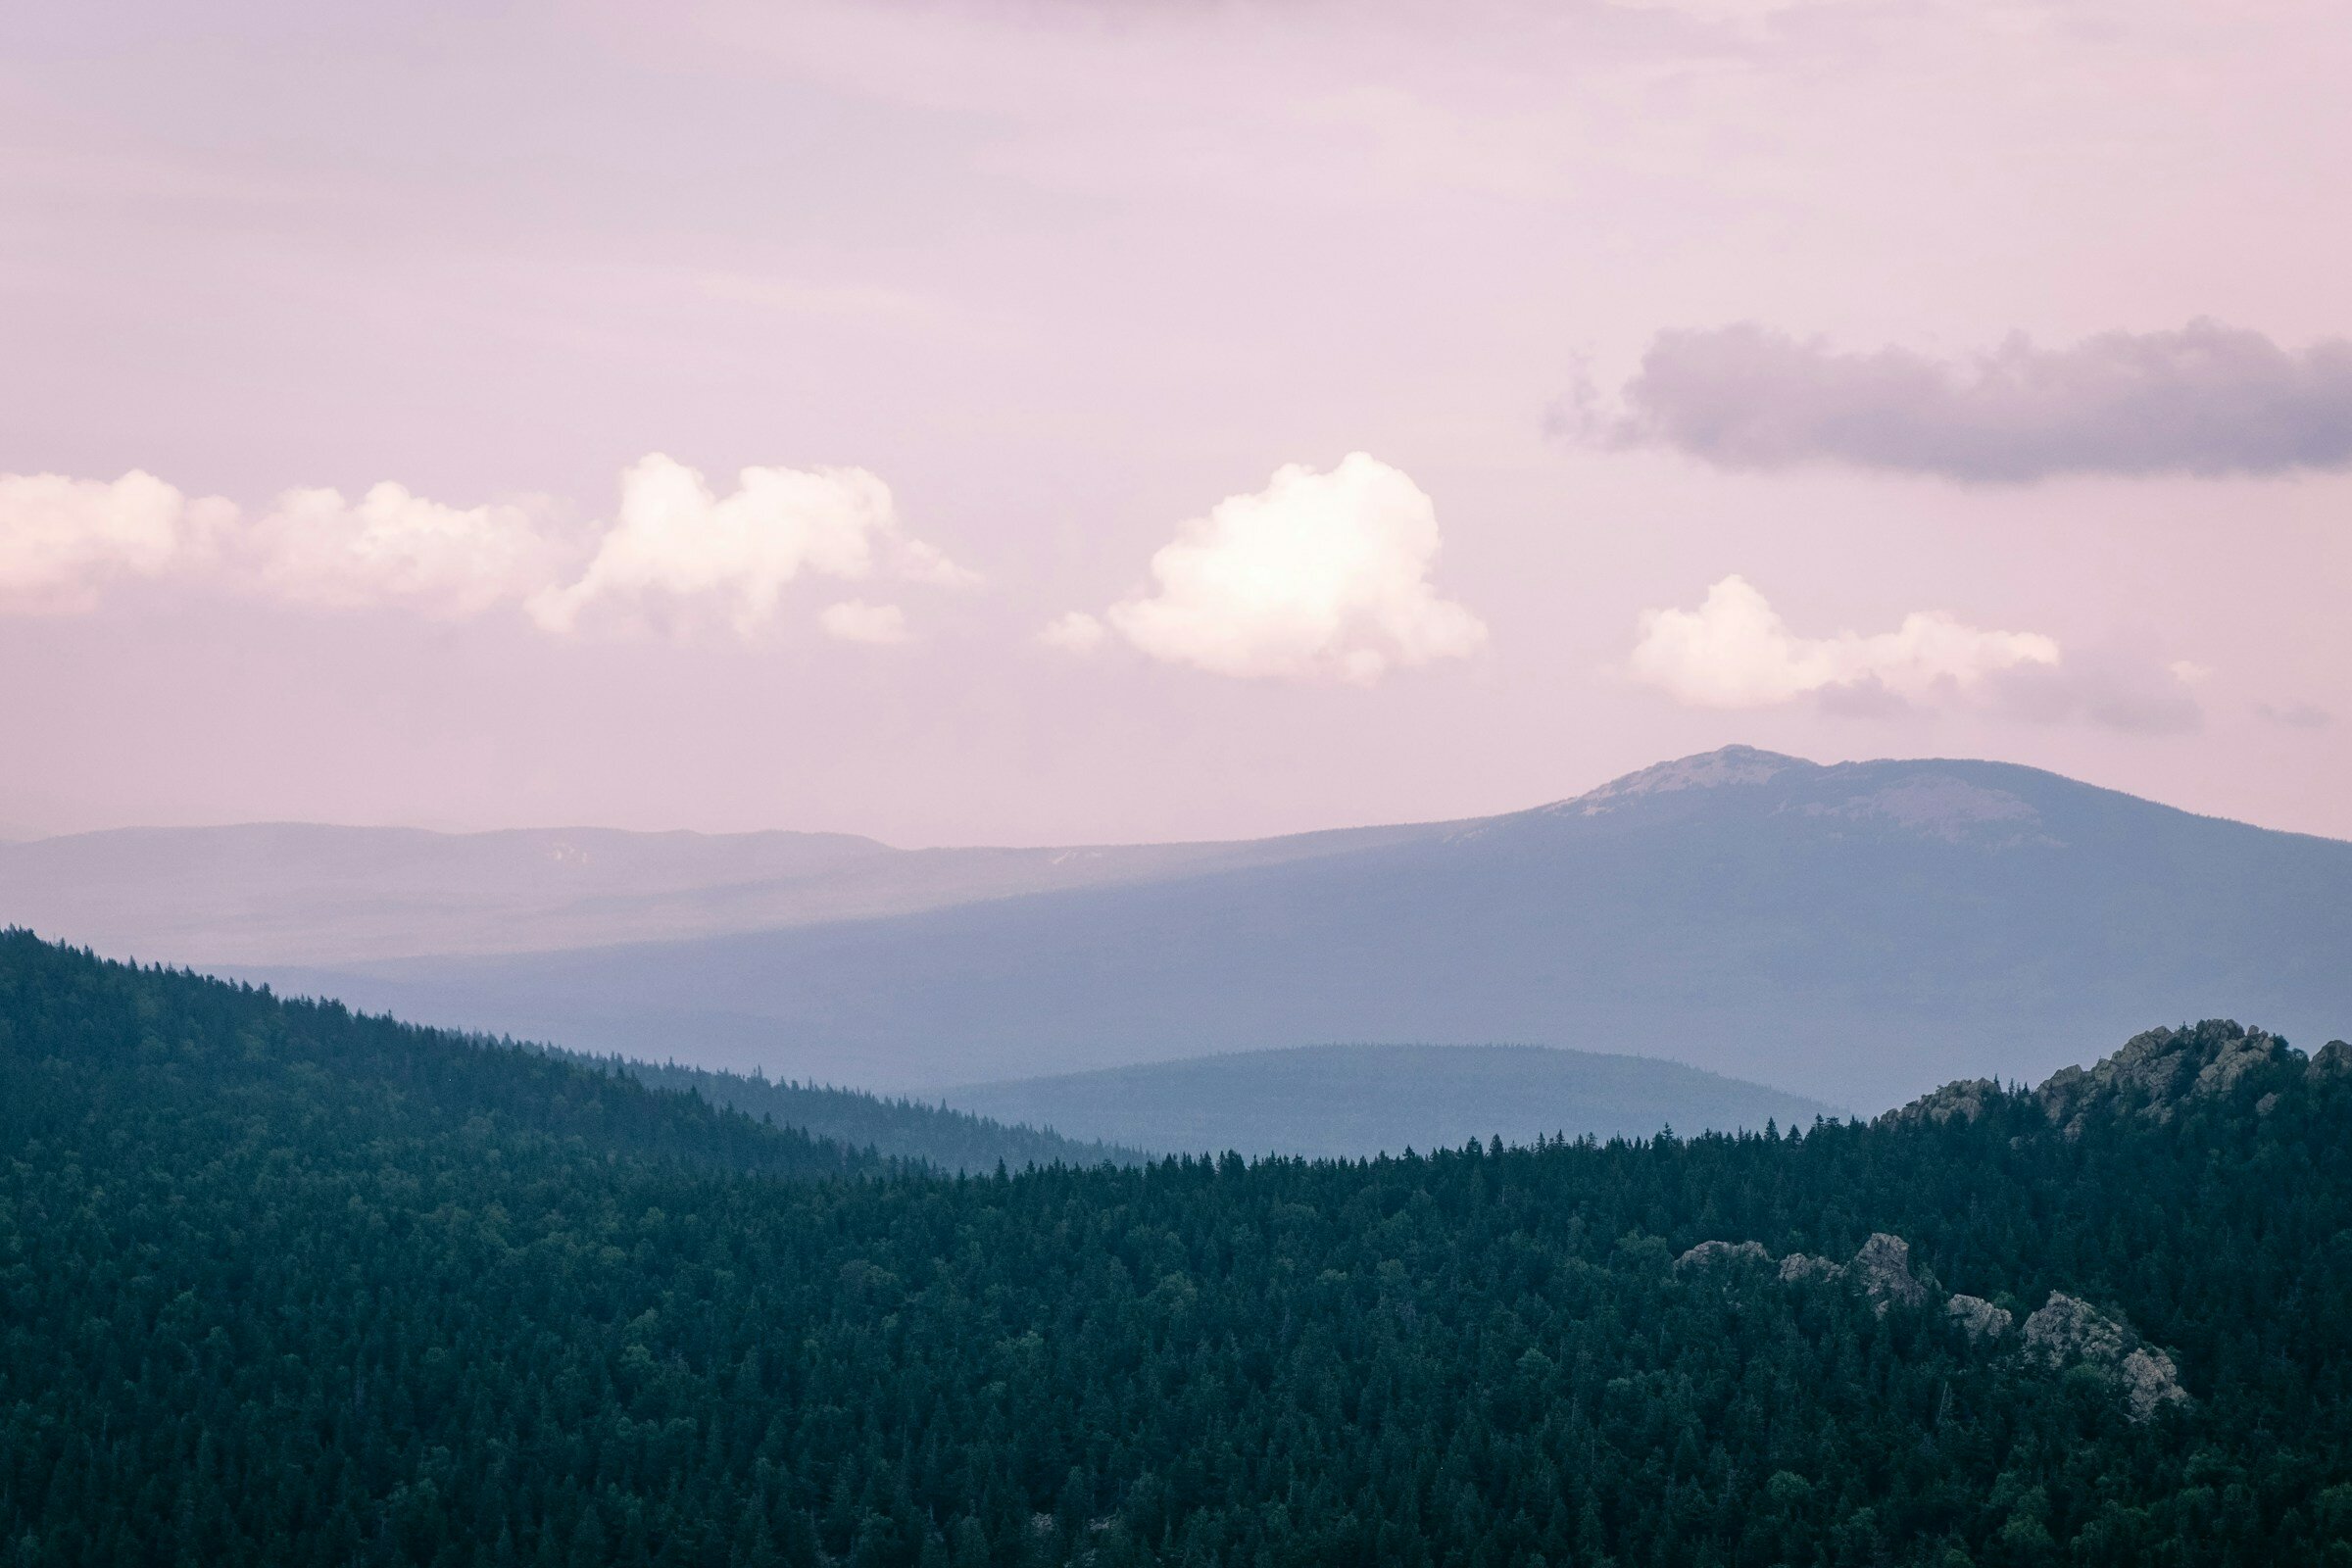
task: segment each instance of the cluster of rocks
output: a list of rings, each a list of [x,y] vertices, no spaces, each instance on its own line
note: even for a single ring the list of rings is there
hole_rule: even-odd
[[[2046,1304],[2027,1318],[2022,1337],[2024,1353],[2053,1372],[2074,1364],[2088,1365],[2118,1382],[2132,1419],[2143,1422],[2168,1405],[2186,1404],[2189,1396],[2180,1387],[2176,1366],[2164,1350],[2141,1344],[2128,1323],[2105,1314],[2079,1298],[2053,1292]]]
[[[1910,1265],[1909,1246],[1900,1236],[1875,1232],[1849,1261],[1842,1264],[1815,1254],[1791,1253],[1778,1261],[1778,1277],[1783,1281],[1850,1279],[1864,1290],[1882,1313],[1891,1304],[1918,1305],[1927,1298],[1931,1284],[1915,1275]],[[1754,1240],[1738,1243],[1707,1241],[1694,1246],[1677,1259],[1674,1266],[1679,1271],[1737,1264],[1763,1266],[1773,1263],[1769,1251]]]
[[[2129,1111],[2161,1123],[2171,1120],[2184,1102],[2228,1097],[2251,1072],[2272,1067],[2300,1068],[2300,1076],[2315,1083],[2352,1074],[2352,1045],[2333,1040],[2309,1058],[2274,1035],[2228,1020],[2208,1020],[2190,1027],[2145,1031],[2091,1067],[2069,1066],[2058,1071],[2032,1093],[2046,1114],[2071,1137],[2080,1135],[2088,1116],[2101,1111]],[[1974,1121],[2001,1089],[1990,1079],[1952,1081],[1881,1118],[1889,1123]],[[2276,1093],[2265,1096],[2256,1109],[2267,1116],[2278,1101]]]
[[[1697,1244],[1679,1257],[1674,1266],[1678,1271],[1726,1264],[1752,1263],[1761,1264],[1769,1261],[1769,1253],[1761,1244],[1751,1240],[1735,1244],[1711,1240]]]
[[[2102,1109],[2130,1109],[2159,1123],[2169,1121],[2183,1102],[2226,1096],[2256,1069],[2301,1060],[2300,1055],[2278,1037],[2226,1020],[2208,1020],[2189,1028],[2150,1030],[2134,1037],[2119,1051],[2088,1068],[2067,1067],[2052,1075],[2035,1093],[2045,1112],[2071,1135],[2079,1134],[2087,1115]]]
[[[2146,1421],[2165,1408],[2189,1402],[2171,1357],[2161,1349],[2144,1344],[2128,1323],[2064,1293],[2053,1292],[2044,1306],[2026,1317],[2018,1350],[2027,1360],[2053,1372],[2085,1365],[2117,1385],[2131,1420]],[[1899,1236],[1875,1232],[1845,1264],[1818,1254],[1793,1252],[1775,1261],[1760,1242],[1706,1241],[1691,1248],[1674,1261],[1678,1272],[1733,1267],[1772,1269],[1781,1282],[1844,1281],[1861,1289],[1882,1315],[1892,1305],[1925,1305],[1936,1289],[1934,1278],[1913,1270],[1908,1244]],[[1973,1295],[1953,1294],[1944,1298],[1943,1313],[1973,1343],[1999,1342],[2011,1335],[2015,1318],[2008,1309]]]
[[[1945,1303],[1945,1315],[1967,1334],[1972,1343],[1988,1339],[1997,1340],[2006,1335],[2014,1321],[2011,1311],[1979,1297],[1955,1293]]]

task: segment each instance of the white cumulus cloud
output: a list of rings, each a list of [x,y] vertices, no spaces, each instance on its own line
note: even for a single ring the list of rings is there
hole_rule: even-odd
[[[1264,489],[1220,501],[1206,515],[1187,521],[1151,562],[1157,591],[1111,606],[1101,618],[1074,612],[1051,624],[1042,635],[1047,642],[1081,652],[1104,641],[1105,627],[1151,658],[1236,677],[1334,678],[1368,684],[1393,669],[1468,656],[1484,643],[1487,628],[1467,608],[1440,596],[1429,577],[1442,544],[1432,501],[1405,473],[1358,452],[1326,473],[1294,465],[1278,470]]]
[[[807,574],[856,581],[885,572],[934,582],[969,579],[938,551],[900,535],[891,492],[881,479],[862,469],[744,468],[732,493],[716,495],[699,471],[656,453],[623,471],[618,514],[578,580],[534,595],[526,607],[536,622],[550,631],[570,631],[600,610],[628,619],[678,618],[712,612],[748,637],[776,617],[785,588]]]
[[[234,520],[235,507],[220,498],[188,498],[171,484],[134,469],[110,483],[52,474],[0,474],[0,607],[39,612],[76,612],[91,609],[107,582],[123,576],[151,578],[209,559],[217,536]]]
[[[1894,631],[1866,635],[1848,631],[1826,637],[1802,637],[1791,631],[1760,591],[1739,575],[1716,581],[1696,610],[1665,609],[1643,612],[1639,639],[1626,664],[1629,675],[1689,706],[1724,709],[1767,708],[1811,696],[1867,693],[1890,696],[1912,705],[1933,706],[1981,693],[1995,676],[2030,667],[2055,668],[2062,659],[2058,642],[2041,634],[1974,628],[1943,612],[1911,612]]]
[[[272,510],[244,532],[239,545],[263,590],[289,602],[338,610],[395,603],[435,615],[469,616],[542,589],[564,565],[561,545],[529,510],[513,504],[458,509],[415,495],[389,480],[373,486],[355,504],[334,489],[299,489],[282,494]]]
[[[1039,641],[1048,646],[1073,653],[1089,653],[1102,646],[1109,636],[1108,630],[1098,616],[1084,612],[1069,612],[1050,622],[1038,635]]]

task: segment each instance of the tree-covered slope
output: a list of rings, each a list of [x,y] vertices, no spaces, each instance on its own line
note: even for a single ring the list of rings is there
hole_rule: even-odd
[[[966,1179],[890,1173],[840,1181],[823,1147],[546,1059],[434,1055],[430,1037],[172,975],[127,971],[13,937],[0,959],[0,1551],[10,1563],[1028,1564],[2265,1564],[2352,1560],[2352,1051],[2304,1055],[2230,1024],[2145,1036],[2098,1070],[2027,1094],[1968,1084],[1882,1122],[1761,1136],[1483,1148],[1364,1163],[1223,1159]]]
[[[6,1111],[18,1138],[71,1140],[98,1129],[195,1139],[231,1135],[241,1155],[295,1159],[390,1156],[430,1162],[475,1148],[552,1158],[588,1152],[600,1159],[638,1158],[796,1176],[880,1172],[887,1160],[682,1096],[656,1092],[630,1076],[542,1053],[354,1013],[336,1003],[279,999],[262,990],[170,970],[114,963],[9,929],[0,933],[0,1048],[10,1068]]]
[[[1667,1128],[1683,1131],[1759,1129],[1769,1120],[1796,1126],[1838,1111],[1830,1104],[1659,1059],[1531,1047],[1336,1045],[1227,1054],[945,1091],[947,1102],[994,1119],[1164,1152],[1275,1153],[1343,1158],[1428,1149],[1496,1136],[1517,1145],[1554,1136],[1646,1136]]]
[[[920,1161],[949,1172],[985,1173],[1002,1164],[1013,1169],[1045,1164],[1135,1163],[1146,1157],[1139,1149],[1084,1136],[1061,1137],[1031,1115],[990,1116],[959,1108],[838,1088],[691,1067],[671,1061],[653,1063],[622,1057],[598,1058],[560,1054],[581,1062],[626,1073],[657,1089],[685,1094],[829,1141],[898,1158]]]

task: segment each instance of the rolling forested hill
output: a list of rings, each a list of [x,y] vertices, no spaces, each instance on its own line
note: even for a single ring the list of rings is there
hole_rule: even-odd
[[[1686,1139],[1480,1147],[1366,1162],[1190,1160],[968,1179],[915,1173],[547,1055],[484,1048],[187,976],[119,967],[17,934],[0,941],[0,1550],[6,1563],[985,1565],[1190,1563],[1608,1564],[2334,1564],[2352,1551],[2352,1048],[2305,1054],[2231,1023],[2154,1032],[2032,1093],[1962,1083],[1877,1123]]]
[[[1028,1124],[1167,1152],[1243,1152],[1343,1157],[1458,1146],[1471,1137],[1528,1144],[1551,1136],[1642,1137],[1679,1126],[1680,1131],[1760,1129],[1769,1119],[1789,1127],[1840,1112],[1830,1104],[1658,1059],[1527,1047],[1330,1046],[1226,1054],[945,1091],[947,1102],[1000,1122]]]

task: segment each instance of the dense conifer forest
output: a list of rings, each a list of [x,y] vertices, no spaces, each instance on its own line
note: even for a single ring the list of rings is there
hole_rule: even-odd
[[[540,1053],[490,1046],[176,973],[120,966],[12,933],[0,953],[0,1563],[933,1565],[1167,1564],[2352,1564],[2352,1050],[2304,1054],[2230,1023],[2157,1032],[2035,1091],[1962,1084],[1878,1122],[1685,1139],[1480,1147],[1366,1162],[1195,1160],[943,1177]]]

